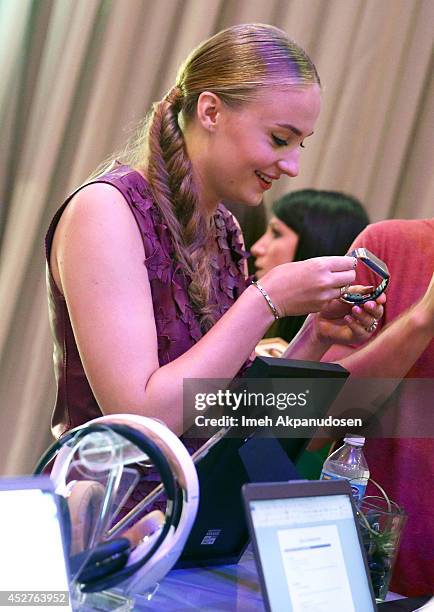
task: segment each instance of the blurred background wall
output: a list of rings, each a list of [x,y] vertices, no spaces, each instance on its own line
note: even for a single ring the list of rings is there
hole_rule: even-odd
[[[54,398],[51,347],[46,305],[43,239],[49,220],[69,191],[81,182],[111,151],[118,149],[154,100],[160,99],[173,82],[179,63],[197,43],[223,28],[241,22],[265,22],[285,29],[315,60],[324,88],[322,113],[315,136],[306,143],[300,176],[290,181],[282,179],[267,197],[266,205],[287,190],[309,187],[341,190],[354,194],[365,204],[373,221],[391,217],[419,218],[434,215],[433,132],[433,43],[434,1],[425,0],[0,0],[0,124],[1,128],[0,167],[0,474],[29,473],[41,451],[51,442],[49,424]]]

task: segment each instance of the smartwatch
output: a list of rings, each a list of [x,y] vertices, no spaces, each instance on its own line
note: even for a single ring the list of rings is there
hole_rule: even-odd
[[[344,302],[351,304],[362,304],[370,300],[374,300],[380,296],[385,290],[389,284],[390,276],[387,265],[366,248],[360,247],[348,253],[348,256],[354,257],[368,267],[382,279],[379,285],[372,291],[366,294],[344,292],[340,299]]]

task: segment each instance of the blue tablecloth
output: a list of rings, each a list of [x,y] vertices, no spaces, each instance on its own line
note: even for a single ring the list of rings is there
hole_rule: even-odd
[[[265,610],[260,589],[253,552],[249,546],[238,565],[217,566],[212,568],[197,568],[172,570],[161,583],[157,591],[149,602],[145,597],[136,596],[135,610],[151,610],[162,612],[204,611],[209,612],[252,612]],[[387,600],[401,599],[401,596],[390,593]]]
[[[171,612],[192,611],[197,610],[210,612],[237,611],[264,611],[255,563],[252,551],[248,548],[239,564],[235,565],[218,566],[211,568],[197,568],[172,570],[160,585],[157,591],[149,602],[143,597],[137,596],[135,609]]]

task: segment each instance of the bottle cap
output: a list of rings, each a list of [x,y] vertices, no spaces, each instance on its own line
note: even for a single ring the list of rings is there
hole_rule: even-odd
[[[363,446],[365,442],[365,437],[355,434],[350,434],[350,433],[345,436],[344,441],[345,442],[351,444],[355,446]]]

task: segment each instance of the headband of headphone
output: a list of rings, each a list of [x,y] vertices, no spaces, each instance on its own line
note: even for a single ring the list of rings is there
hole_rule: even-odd
[[[188,452],[177,436],[161,423],[143,416],[126,414],[100,417],[68,432],[48,449],[41,458],[35,470],[36,474],[41,472],[54,457],[51,477],[55,484],[57,492],[64,495],[69,493],[70,485],[66,486],[66,476],[78,447],[87,435],[96,432],[113,432],[123,437],[134,445],[151,460],[159,472],[167,496],[166,519],[162,527],[131,550],[129,541],[122,537],[104,542],[71,558],[71,564],[75,579],[83,592],[92,592],[111,588],[128,579],[128,591],[134,591],[136,584],[143,591],[152,586],[164,577],[179,558],[196,516],[199,496],[198,478],[193,462]],[[145,525],[153,521],[148,515],[139,521]]]
[[[136,586],[142,591],[154,585],[166,575],[175,564],[181,554],[194,523],[199,503],[199,483],[196,468],[190,455],[179,438],[161,422],[140,415],[126,414],[100,417],[92,421],[106,424],[112,422],[126,423],[135,428],[148,438],[152,439],[166,459],[172,466],[171,470],[178,474],[176,481],[180,494],[178,499],[180,508],[175,512],[174,523],[168,536],[159,547],[148,563],[138,572],[133,574],[128,586],[133,592]],[[130,555],[128,562],[129,567],[140,553],[139,546]]]

